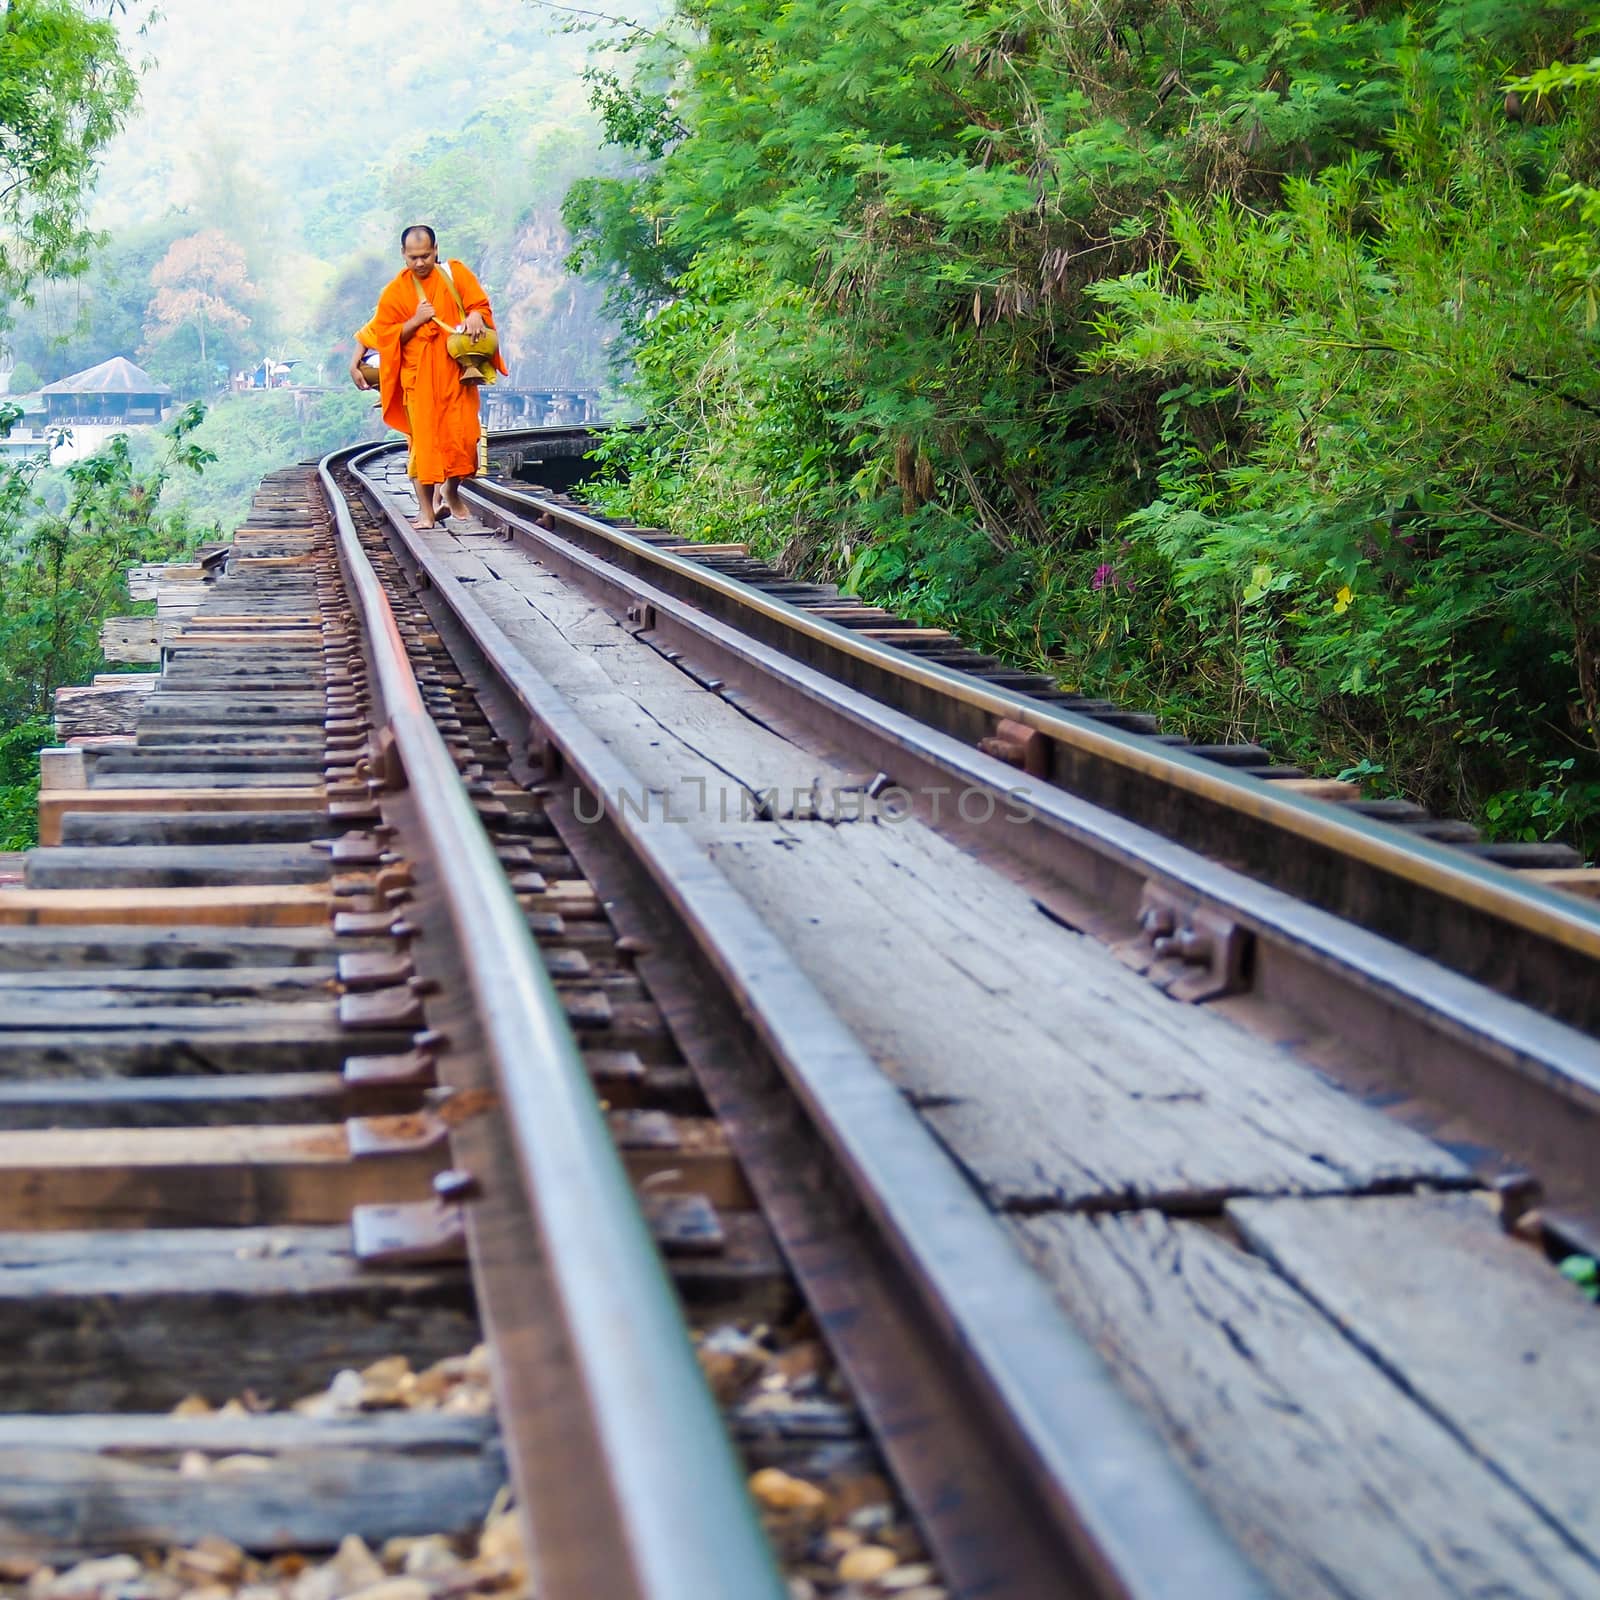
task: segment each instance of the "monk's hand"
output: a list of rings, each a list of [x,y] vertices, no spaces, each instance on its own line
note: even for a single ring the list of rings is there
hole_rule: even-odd
[[[474,311],[467,314],[463,326],[463,332],[469,337],[475,339],[479,337],[486,331],[487,325],[481,312]]]
[[[427,298],[422,298],[411,320],[414,331],[429,323],[435,317],[435,311],[433,305]]]

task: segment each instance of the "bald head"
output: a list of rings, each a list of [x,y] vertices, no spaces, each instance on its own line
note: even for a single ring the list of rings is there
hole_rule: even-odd
[[[424,225],[412,225],[404,230],[402,236],[402,253],[406,265],[417,277],[425,279],[431,275],[438,258],[436,235],[431,227]]]

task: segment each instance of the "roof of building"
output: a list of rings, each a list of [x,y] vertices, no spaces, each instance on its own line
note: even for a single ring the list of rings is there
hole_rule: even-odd
[[[117,356],[88,369],[42,387],[40,394],[88,393],[93,394],[171,394],[170,386],[157,380],[123,356]]]

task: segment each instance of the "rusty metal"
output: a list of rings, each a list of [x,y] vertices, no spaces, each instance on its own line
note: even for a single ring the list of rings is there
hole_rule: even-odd
[[[1046,739],[1052,779],[1077,797],[1194,850],[1225,854],[1230,866],[1566,1021],[1600,1031],[1600,988],[1589,971],[1600,950],[1600,906],[1543,887],[1471,855],[1166,745],[1028,698],[883,643],[565,506],[496,484],[478,484],[467,495],[542,563],[618,610],[648,603],[657,613],[651,641],[672,661],[686,651],[728,685],[764,695],[828,728],[838,716],[835,694],[914,718],[924,731],[945,733],[970,749],[998,737],[997,721],[1012,723]],[[527,514],[537,508],[552,520],[543,528]],[[1013,755],[1022,740],[1008,734],[1002,746]]]
[[[1260,1005],[1266,1032],[1274,1011],[1299,1017],[1303,1034],[1325,1033],[1345,1042],[1344,1058],[1328,1068],[1358,1091],[1415,1100],[1425,1120],[1466,1116],[1488,1172],[1508,1162],[1540,1172],[1549,1196],[1544,1215],[1576,1249],[1600,1250],[1600,1211],[1592,1176],[1600,1123],[1600,995],[1591,948],[1600,938],[1600,907],[1519,882],[1514,875],[1320,803],[1269,792],[1273,786],[1098,725],[1086,726],[1083,742],[1054,745],[1056,784],[1017,783],[1015,771],[974,748],[1016,697],[912,661],[926,694],[914,715],[883,702],[876,679],[848,683],[561,537],[523,525],[503,504],[484,502],[552,570],[617,610],[642,598],[658,611],[652,643],[668,657],[687,647],[742,691],[761,715],[796,722],[877,775],[868,794],[897,786],[914,796],[974,790],[1013,800],[1029,825],[1012,826],[1005,806],[979,822],[946,813],[942,829],[1026,876],[1043,907],[1115,945],[1135,937],[1137,911],[1150,883],[1219,914],[1250,937],[1244,970],[1249,992],[1209,1003]],[[1174,780],[1150,825],[1118,812],[1085,762],[1114,745],[1127,759],[1103,769],[1157,787]],[[1321,819],[1314,829],[1277,835],[1269,848],[1288,891],[1258,877],[1248,819],[1268,816]],[[947,688],[958,703],[985,713],[970,739],[929,725]],[[749,617],[798,618],[802,633],[781,632],[788,645],[825,625],[765,595],[749,593]],[[733,616],[743,587],[681,562],[702,604],[714,577]],[[1338,895],[1298,893],[1300,877],[1344,885],[1347,916],[1328,911]],[[610,554],[640,542],[598,525]],[[655,577],[676,560],[645,547]],[[1044,727],[1050,720],[1036,704],[1022,720]],[[1211,981],[1172,962],[1171,978]],[[1205,807],[1231,794],[1243,809]],[[1404,861],[1405,872],[1366,871]],[[1209,856],[1184,840],[1209,842]]]
[[[389,1028],[409,1030],[421,1027],[425,1019],[420,999],[408,987],[392,986],[368,991],[350,992],[340,996],[338,1003],[338,1017],[341,1025],[348,1028]]]
[[[769,931],[678,827],[608,810],[604,822],[565,835],[580,859],[612,834],[679,923],[682,945],[700,951],[750,1030],[749,1045],[784,1085],[776,1103],[726,1102],[728,1135],[771,1214],[783,1219],[783,1237],[809,1294],[825,1309],[841,1362],[881,1407],[879,1439],[957,1593],[1015,1600],[1063,1593],[1127,1597],[1264,1596],[1265,1591],[1001,1228],[953,1168],[925,1125],[878,1070]],[[394,518],[395,532],[519,709],[561,753],[563,769],[592,795],[627,790],[631,775],[566,702],[545,684],[449,572]],[[799,1107],[810,1128],[808,1172],[827,1175],[853,1224],[836,1237],[814,1182],[794,1190],[798,1171],[763,1145]],[[738,1064],[751,1093],[760,1077],[741,1056]],[[714,1104],[729,1080],[707,1077]]]
[[[459,1208],[426,1201],[391,1205],[364,1205],[354,1208],[351,1217],[353,1254],[364,1264],[375,1267],[416,1266],[463,1261],[467,1256],[466,1230]]]
[[[473,1221],[479,1293],[501,1296],[496,1365],[503,1398],[536,1400],[501,1406],[512,1470],[532,1535],[540,1593],[547,1600],[781,1600],[785,1592],[679,1315],[676,1299],[611,1141],[562,1007],[474,807],[421,697],[399,629],[332,474],[331,457],[320,468],[343,566],[366,631],[376,714],[392,735],[407,786],[403,797],[425,841],[430,886],[464,956],[474,1025],[482,1034],[502,1110],[462,1131],[503,1140],[505,1181],[496,1185],[501,1214],[522,1219],[497,1239]]]
[[[344,1063],[343,1074],[345,1081],[353,1086],[398,1087],[432,1084],[435,1080],[436,1056],[431,1049],[418,1049],[394,1055],[348,1057]]]
[[[409,957],[403,954],[378,951],[365,951],[338,955],[336,962],[336,974],[339,982],[348,990],[380,989],[407,983],[414,973],[414,967]]]
[[[1195,1003],[1240,993],[1248,987],[1247,967],[1254,940],[1248,929],[1221,911],[1205,906],[1158,883],[1145,887],[1137,919],[1140,932],[1135,939],[1116,947],[1116,955],[1132,968],[1147,975],[1174,999]]]
[[[410,1112],[402,1114],[346,1118],[345,1125],[347,1144],[352,1158],[386,1157],[437,1148],[445,1144],[448,1137],[448,1126],[442,1119],[424,1112]]]

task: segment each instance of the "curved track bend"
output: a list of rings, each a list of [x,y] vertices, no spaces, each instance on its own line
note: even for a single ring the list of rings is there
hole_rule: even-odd
[[[0,894],[1,1323],[17,1356],[0,1404],[0,1547],[54,1560],[226,1536],[257,1559],[357,1527],[371,1541],[481,1520],[506,1463],[545,1600],[783,1595],[1049,1597],[1600,1595],[1596,1315],[1551,1263],[1600,1239],[1593,1131],[1600,1076],[1592,969],[1600,917],[1431,823],[1401,831],[1250,755],[1175,750],[1114,708],[1066,705],[834,595],[776,583],[742,556],[605,524],[561,497],[491,480],[469,491],[476,518],[419,534],[399,453],[381,446],[271,479],[233,545],[187,573],[196,605],[163,639],[164,670],[128,740],[53,755],[26,887]],[[897,1499],[838,1529],[794,1448],[751,1442],[767,1408],[730,1379],[764,1322],[791,1321],[797,1294],[838,1370],[805,1417],[863,1417]],[[285,1397],[320,1363],[377,1373],[398,1348],[451,1384],[479,1319],[499,1418],[326,1405],[156,1416],[191,1390]],[[443,1571],[415,1599],[512,1582]],[[498,439],[497,455],[548,453],[556,434]]]

